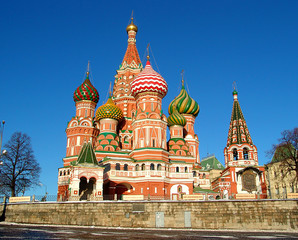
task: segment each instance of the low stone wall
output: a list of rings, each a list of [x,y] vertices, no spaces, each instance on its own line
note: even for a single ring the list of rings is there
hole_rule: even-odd
[[[137,201],[112,201],[90,202],[64,202],[14,203],[9,203],[6,207],[5,221],[17,223],[44,224],[96,226],[107,227],[148,228],[182,228],[205,229],[266,230],[289,230],[294,231],[298,229],[298,221],[297,200],[258,200],[238,201],[154,201],[150,202],[146,201],[141,202]]]

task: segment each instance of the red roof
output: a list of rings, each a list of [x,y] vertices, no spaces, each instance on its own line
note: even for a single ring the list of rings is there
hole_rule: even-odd
[[[166,81],[163,78],[160,74],[153,70],[153,68],[152,68],[149,60],[147,60],[146,66],[142,72],[136,76],[136,77],[131,83],[131,90],[133,95],[137,95],[138,93],[145,92],[156,92],[160,93],[163,97],[167,94],[168,88]]]

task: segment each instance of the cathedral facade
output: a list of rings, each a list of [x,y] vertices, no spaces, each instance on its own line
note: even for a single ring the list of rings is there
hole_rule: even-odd
[[[64,166],[58,170],[58,200],[69,200],[136,199],[171,199],[176,200],[180,199],[185,195],[192,195],[196,172],[200,170],[199,143],[198,137],[194,130],[195,120],[199,112],[199,104],[186,92],[182,78],[181,92],[168,106],[169,117],[162,112],[162,100],[166,96],[168,89],[167,81],[151,67],[149,55],[144,68],[141,61],[136,46],[136,36],[138,29],[132,18],[131,23],[127,26],[128,42],[126,53],[115,77],[113,89],[106,103],[96,109],[99,98],[99,94],[89,79],[89,70],[87,71],[85,81],[74,91],[74,98],[76,109],[75,115],[68,123],[66,131],[67,139],[66,156],[63,160]],[[169,141],[166,134],[168,127],[170,134]]]
[[[162,101],[168,91],[167,81],[151,67],[149,53],[145,67],[142,65],[136,45],[136,36],[138,29],[132,20],[127,27],[128,41],[127,49],[122,62],[115,76],[113,88],[106,103],[97,108],[99,97],[98,92],[91,82],[88,69],[84,82],[74,91],[74,100],[76,108],[75,115],[68,123],[66,130],[67,139],[66,150],[66,156],[63,160],[64,166],[58,170],[58,200],[137,200],[154,199],[179,200],[187,196],[195,198],[195,194],[202,194],[205,200],[208,192],[212,192],[214,197],[227,199],[266,198],[266,185],[264,167],[258,165],[257,148],[253,143],[244,118],[238,99],[237,90],[233,92],[234,101],[226,148],[224,149],[225,167],[213,156],[208,157],[200,161],[198,137],[194,130],[194,124],[199,112],[199,105],[194,99],[190,97],[184,86],[184,80],[182,79],[181,90],[178,96],[174,98],[168,107],[168,117],[162,112]],[[171,135],[167,139],[167,130]]]

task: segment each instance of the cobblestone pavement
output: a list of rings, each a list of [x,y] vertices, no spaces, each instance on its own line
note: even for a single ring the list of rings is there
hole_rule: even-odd
[[[220,231],[205,231],[191,230],[187,231],[183,230],[173,230],[169,229],[165,230],[154,229],[150,230],[140,229],[124,229],[120,228],[116,229],[107,229],[92,227],[83,227],[77,226],[65,227],[29,225],[25,225],[1,223],[0,226],[0,239],[41,239],[45,240],[50,239],[105,239],[113,240],[136,239],[148,240],[155,239],[187,239],[191,240],[198,239],[272,239],[298,239],[298,232],[268,232]]]

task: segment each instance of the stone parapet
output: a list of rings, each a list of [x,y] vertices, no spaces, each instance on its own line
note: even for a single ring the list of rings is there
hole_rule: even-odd
[[[272,230],[295,231],[298,229],[298,200],[235,200],[233,201],[115,201],[85,202],[49,202],[27,203],[8,203],[6,207],[5,221],[17,223],[40,224],[73,225],[111,227],[146,228],[157,228],[155,227],[174,228],[211,229],[256,230]]]

